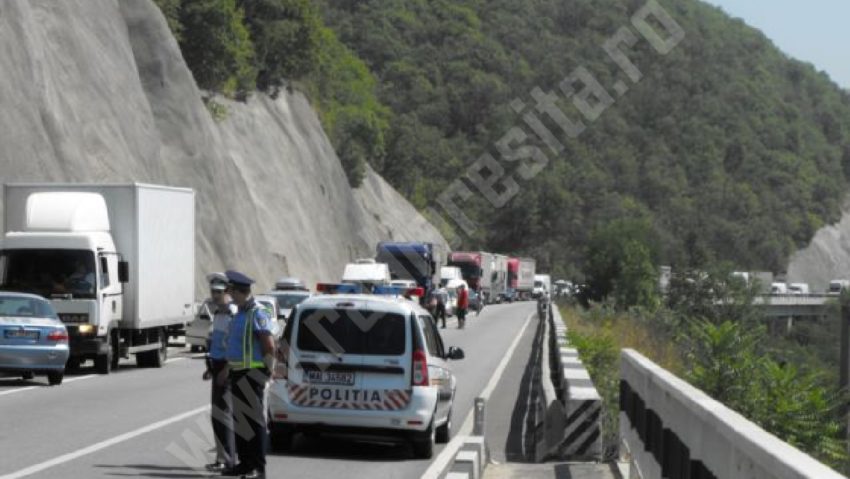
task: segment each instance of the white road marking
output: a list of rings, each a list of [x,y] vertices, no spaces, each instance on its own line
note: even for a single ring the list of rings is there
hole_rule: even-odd
[[[2,396],[16,393],[34,389],[43,387],[41,386],[31,386],[27,387],[24,387],[13,389],[6,391],[0,392],[0,396]]]
[[[63,384],[92,378],[101,376],[98,374],[91,374],[87,375],[69,378],[63,380]]]
[[[18,388],[0,392],[0,396],[8,395],[16,393],[30,390],[46,388],[48,386],[42,385],[37,386],[31,386]],[[91,374],[93,375],[88,375],[76,377],[69,378],[63,380],[63,384],[81,380],[88,379],[99,375]]]
[[[429,467],[422,475],[420,479],[438,479],[443,471],[448,465],[462,445],[462,440],[472,432],[474,416],[474,406],[467,415],[460,429],[452,440],[446,445],[438,456],[432,462]],[[536,315],[536,311],[528,315],[521,329],[506,352],[490,379],[487,385],[477,397],[481,397],[487,400],[498,384],[508,363],[512,357],[518,344],[530,322],[531,318]]]
[[[210,410],[210,406],[206,405],[149,425],[114,437],[89,446],[28,467],[6,475],[0,476],[0,479],[16,479],[28,476],[52,467],[62,464],[120,443],[180,421],[193,416]]]

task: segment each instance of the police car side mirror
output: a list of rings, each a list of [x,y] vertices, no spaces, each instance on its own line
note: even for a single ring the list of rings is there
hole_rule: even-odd
[[[447,359],[452,360],[459,360],[464,359],[465,355],[462,349],[457,347],[449,347],[448,353],[447,355]]]

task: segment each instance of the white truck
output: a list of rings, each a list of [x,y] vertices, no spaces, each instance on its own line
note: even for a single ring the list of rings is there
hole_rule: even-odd
[[[491,276],[491,291],[490,302],[500,302],[505,299],[505,295],[508,289],[508,256],[497,254],[493,254],[493,266]]]
[[[0,255],[0,289],[37,293],[49,299],[69,332],[71,349],[67,367],[74,369],[82,360],[93,359],[98,373],[106,374],[118,366],[119,358],[134,354],[140,367],[161,367],[166,363],[168,331],[183,328],[193,318],[195,255],[194,191],[187,189],[141,184],[6,184],[4,190],[4,233]]]
[[[460,268],[455,266],[444,266],[440,268],[440,286],[445,287],[450,280],[458,280],[462,279],[462,273]]]
[[[541,297],[549,297],[551,293],[552,288],[550,275],[544,274],[534,274],[534,285],[532,293],[532,298],[538,299]]]

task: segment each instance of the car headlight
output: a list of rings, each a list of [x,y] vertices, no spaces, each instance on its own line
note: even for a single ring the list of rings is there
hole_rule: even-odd
[[[94,333],[95,329],[94,325],[88,324],[83,324],[79,325],[78,330],[80,334],[89,334]]]

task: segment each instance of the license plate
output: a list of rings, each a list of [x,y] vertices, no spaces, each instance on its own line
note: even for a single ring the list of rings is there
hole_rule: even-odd
[[[324,371],[308,370],[306,373],[307,382],[314,384],[323,384],[336,385],[353,386],[355,382],[355,372],[346,372]]]
[[[39,339],[39,331],[33,330],[5,330],[5,338],[10,339]]]

